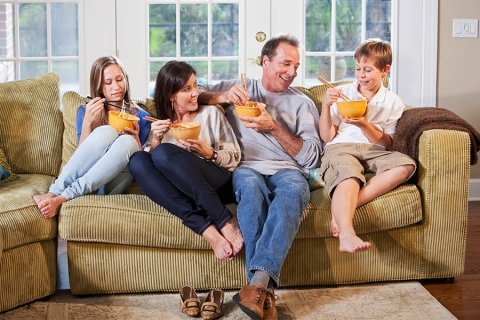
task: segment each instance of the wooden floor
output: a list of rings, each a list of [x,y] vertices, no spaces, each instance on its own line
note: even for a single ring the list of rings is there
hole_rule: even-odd
[[[456,278],[452,281],[444,280],[426,280],[421,282],[427,290],[455,316],[459,319],[480,319],[480,200],[473,202],[469,202],[469,211],[467,233],[467,239],[464,275]]]

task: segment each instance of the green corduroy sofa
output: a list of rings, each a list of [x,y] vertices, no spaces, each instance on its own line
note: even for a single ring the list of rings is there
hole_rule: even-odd
[[[0,83],[0,149],[11,169],[19,178],[12,182],[0,183],[0,311],[4,311],[49,295],[55,291],[56,285],[57,255],[57,218],[44,219],[32,198],[36,194],[45,193],[60,169],[62,152],[63,118],[60,107],[60,78],[55,74],[51,73],[38,78]]]
[[[298,233],[283,267],[280,282],[281,286],[353,284],[367,282],[456,277],[463,273],[465,253],[470,165],[470,142],[468,133],[448,130],[430,130],[423,133],[419,142],[418,172],[414,181],[402,185],[385,195],[357,209],[354,221],[355,229],[362,238],[372,243],[372,248],[366,252],[354,254],[340,253],[338,239],[332,237],[330,230],[330,199],[321,187],[313,190]],[[206,241],[183,225],[179,219],[148,199],[134,182],[128,194],[107,196],[87,195],[64,203],[58,217],[58,236],[67,241],[67,250],[70,286],[73,294],[95,294],[176,291],[184,284],[190,284],[199,290],[214,288],[234,289],[242,287],[246,282],[244,258],[242,252],[232,261],[219,261]],[[78,106],[86,101],[86,97],[68,91],[62,98],[63,125],[58,123],[57,129],[63,133],[62,160],[63,165],[71,157],[76,145],[75,117]],[[319,106],[326,89],[322,84],[309,88],[298,87]],[[0,219],[3,242],[11,231],[7,214],[2,193]],[[136,100],[140,106],[155,115],[152,100],[147,98]],[[55,175],[53,172],[39,191],[45,191]],[[2,281],[7,281],[3,271],[5,251],[0,261]],[[237,205],[232,204],[228,206],[235,214]],[[33,201],[25,195],[25,201],[33,205]],[[12,189],[23,179],[11,183]],[[56,224],[55,218],[46,223]],[[55,172],[61,170],[58,163]]]

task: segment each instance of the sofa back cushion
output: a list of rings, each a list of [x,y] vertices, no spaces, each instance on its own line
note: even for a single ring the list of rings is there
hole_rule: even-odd
[[[87,103],[89,99],[86,97],[72,91],[68,91],[62,96],[63,112],[63,120],[65,129],[63,135],[63,142],[62,165],[65,165],[76,149],[77,145],[77,134],[76,121],[77,111],[80,105]],[[141,108],[145,110],[155,117],[155,108],[152,99],[148,98],[143,99],[134,99],[134,102]]]
[[[326,85],[321,84],[315,85],[309,88],[301,86],[295,86],[296,90],[297,89],[309,97],[315,104],[317,108],[319,113],[321,113],[321,108],[323,99],[328,88]],[[354,82],[351,80],[344,80],[346,81],[332,82],[331,85],[335,87],[342,85],[348,84]],[[389,82],[389,78],[384,76],[383,81],[383,85],[388,88]]]
[[[49,73],[39,77],[22,80],[0,83],[0,145],[4,150],[7,161],[10,165],[13,172],[19,174],[42,174],[56,176],[60,169],[62,149],[62,136],[63,130],[62,113],[60,107],[60,77],[54,73]]]

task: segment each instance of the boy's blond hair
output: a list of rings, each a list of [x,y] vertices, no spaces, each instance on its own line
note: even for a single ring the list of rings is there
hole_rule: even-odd
[[[382,40],[378,38],[373,38],[367,40],[358,46],[354,54],[354,60],[367,59],[371,58],[374,60],[374,64],[379,70],[383,70],[387,65],[392,65],[392,50],[389,42]]]

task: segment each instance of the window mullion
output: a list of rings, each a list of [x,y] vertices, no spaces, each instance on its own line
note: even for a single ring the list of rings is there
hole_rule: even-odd
[[[330,47],[331,54],[330,58],[331,62],[331,66],[330,70],[331,74],[330,78],[334,81],[336,80],[335,77],[335,69],[336,47],[336,27],[337,23],[336,14],[336,1],[332,0],[331,3],[332,3],[331,34],[331,44],[330,42],[331,49]]]
[[[361,43],[365,41],[366,39],[366,29],[367,11],[367,3],[366,5],[367,0],[362,0],[361,19]]]

